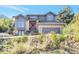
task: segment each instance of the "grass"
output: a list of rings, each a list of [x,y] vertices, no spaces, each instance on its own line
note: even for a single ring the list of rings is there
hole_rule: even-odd
[[[11,53],[6,51],[4,52],[5,51],[0,51],[0,54],[11,54]]]

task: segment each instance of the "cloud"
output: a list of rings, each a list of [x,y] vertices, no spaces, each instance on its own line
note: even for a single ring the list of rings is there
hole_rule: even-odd
[[[27,11],[31,10],[30,9],[22,7],[23,10]]]
[[[30,11],[29,10],[28,8],[20,7],[19,7],[15,5],[16,6],[12,5],[4,5],[4,7],[12,9],[23,13],[26,11]]]

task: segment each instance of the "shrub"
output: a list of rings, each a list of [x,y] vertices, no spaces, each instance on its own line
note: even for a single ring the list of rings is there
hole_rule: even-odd
[[[22,43],[26,44],[25,43],[27,42],[28,38],[27,36],[18,36],[16,37],[12,38],[14,39],[4,41],[3,44],[3,50],[7,52],[9,52],[11,49],[14,50],[12,49],[20,51],[18,50],[23,49],[27,48],[26,47],[25,48],[23,44],[23,48],[22,47]],[[23,52],[19,52],[15,51],[18,53],[22,53]],[[21,46],[20,47],[20,45],[21,45]],[[24,50],[22,50],[22,51],[23,51]]]
[[[54,47],[55,46],[56,48],[60,48],[59,47],[60,40],[58,38],[56,33],[52,32],[50,36],[52,41]]]
[[[74,34],[76,33],[72,34],[69,34],[67,38],[67,39],[72,40],[79,42],[79,34],[78,33]]]
[[[71,22],[71,23],[68,24],[63,30],[63,34],[67,35],[67,39],[68,39],[72,40],[70,39],[79,40],[79,14],[75,15],[75,16]]]
[[[2,46],[3,44],[3,48],[2,49],[7,52],[8,52],[8,49],[12,48],[13,44],[11,41],[12,40],[4,40]]]
[[[63,34],[59,34],[58,36],[57,34],[57,38],[60,42],[65,40],[67,36]]]
[[[51,34],[47,35],[46,35],[42,33],[40,35],[34,36],[29,36],[29,39],[28,37],[24,35],[25,36],[15,36],[14,39],[8,40],[5,41],[3,45],[4,45],[4,51],[16,54],[20,54],[31,53],[40,53],[42,51],[50,51],[54,49],[59,49],[60,45],[60,42],[63,41],[64,41],[64,35],[59,35],[53,32]]]
[[[15,46],[11,48],[13,49],[10,49],[10,51],[11,53],[22,54],[26,52],[26,45],[23,43],[19,43],[15,45],[13,45]]]
[[[27,42],[28,38],[27,36],[20,36],[16,37],[11,41],[19,43],[22,42]]]
[[[13,46],[5,51],[5,52],[8,52],[12,54],[21,54],[30,53],[33,49],[35,47],[28,45],[30,44],[26,43],[20,42],[21,43],[17,43],[13,44]],[[7,50],[8,50],[9,51],[7,51]]]
[[[40,33],[39,38],[40,42],[44,42],[46,38],[45,34],[44,33]]]

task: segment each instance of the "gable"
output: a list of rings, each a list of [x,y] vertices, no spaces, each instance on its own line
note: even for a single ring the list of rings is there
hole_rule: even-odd
[[[25,21],[25,18],[23,17],[18,17],[16,20],[16,21],[21,22]]]
[[[49,21],[57,21],[55,19],[55,15],[54,15],[50,13],[49,12],[46,16],[46,20]]]

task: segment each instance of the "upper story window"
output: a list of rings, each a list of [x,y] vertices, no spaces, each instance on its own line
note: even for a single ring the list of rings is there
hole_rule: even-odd
[[[47,20],[53,20],[54,16],[53,18],[53,15],[49,14],[51,15],[47,15]]]
[[[44,16],[40,16],[39,19],[41,20],[45,20],[45,17]]]
[[[15,23],[15,26],[18,27],[24,27],[24,19],[17,19]]]
[[[24,22],[16,22],[15,26],[18,27],[24,27]]]
[[[30,18],[37,18],[37,16],[30,16]]]

